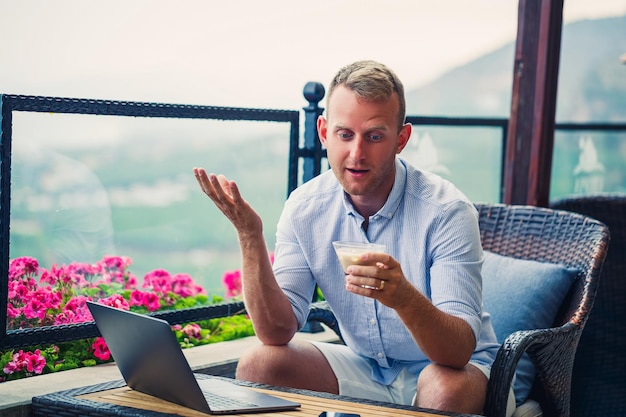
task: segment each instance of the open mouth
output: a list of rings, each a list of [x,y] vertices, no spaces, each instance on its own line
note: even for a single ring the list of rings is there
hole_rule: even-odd
[[[361,175],[367,173],[368,171],[369,170],[361,169],[355,169],[347,168],[347,172],[348,171],[353,174],[357,175]]]

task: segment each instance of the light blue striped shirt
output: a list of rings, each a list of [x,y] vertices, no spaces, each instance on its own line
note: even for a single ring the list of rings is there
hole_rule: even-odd
[[[338,240],[380,243],[386,245],[387,252],[399,261],[406,278],[439,309],[467,321],[476,336],[477,344],[472,360],[490,367],[499,348],[489,317],[482,309],[482,282],[481,275],[482,255],[476,210],[466,196],[449,182],[435,175],[418,170],[397,157],[395,181],[387,201],[377,213],[370,217],[366,233],[361,226],[365,219],[354,209],[332,171],[325,172],[294,190],[286,203],[278,224],[274,269],[279,284],[289,299],[300,326],[305,324],[315,285],[319,286],[336,316],[346,343],[355,353],[371,359],[373,380],[387,384],[391,383],[404,366],[418,374],[429,362],[397,315],[395,311],[372,299],[350,293],[345,289],[344,274],[331,243]]]

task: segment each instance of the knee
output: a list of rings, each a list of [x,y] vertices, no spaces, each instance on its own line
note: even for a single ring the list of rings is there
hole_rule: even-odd
[[[280,351],[285,349],[285,347],[277,346],[260,345],[248,349],[243,353],[238,362],[236,372],[236,379],[262,383],[271,383],[274,375],[280,375],[283,371],[282,369],[285,365],[285,361],[281,359]]]
[[[416,405],[423,407],[441,410],[480,414],[484,405],[487,379],[482,372],[472,366],[468,366],[463,370],[454,369],[439,365],[431,364],[422,371],[418,379]]]
[[[454,384],[449,384],[446,375],[447,369],[441,365],[431,364],[426,367],[420,374],[418,379],[417,396],[417,405],[430,408],[441,409],[447,401],[446,399],[450,397],[454,398]]]

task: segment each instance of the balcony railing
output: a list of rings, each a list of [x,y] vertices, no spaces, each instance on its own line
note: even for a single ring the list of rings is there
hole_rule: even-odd
[[[320,174],[326,155],[320,144],[317,134],[316,121],[323,110],[318,104],[324,96],[324,87],[318,83],[308,83],[304,89],[304,96],[309,103],[304,109],[304,131],[302,139],[299,132],[300,120],[300,111],[241,108],[98,100],[8,95],[0,95],[1,116],[0,133],[0,186],[0,328],[7,329],[7,315],[11,176],[12,117],[14,112],[62,113],[157,118],[230,120],[288,123],[289,127],[289,150],[287,195],[299,185]],[[77,324],[5,331],[0,331],[0,349],[23,347],[82,339],[97,336],[98,332],[94,323]],[[416,126],[479,127],[499,129],[502,153],[500,164],[503,173],[504,159],[508,129],[508,120],[499,118],[459,118],[408,116],[406,120]],[[172,324],[176,324],[232,315],[244,309],[241,301],[193,309],[154,313],[153,315],[167,320]],[[617,124],[599,123],[557,123],[557,131],[583,131],[626,132],[626,123]]]

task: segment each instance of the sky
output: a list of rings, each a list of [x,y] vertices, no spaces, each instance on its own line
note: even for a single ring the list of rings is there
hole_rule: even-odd
[[[321,81],[325,86],[340,67],[358,59],[374,59],[385,63],[396,71],[408,89],[424,84],[445,72],[514,40],[516,35],[518,2],[514,0],[335,0],[298,1],[288,0],[171,1],[161,0],[111,0],[104,2],[80,0],[0,0],[0,93],[64,97],[265,108],[298,109],[306,104],[301,90],[307,81]],[[625,0],[565,0],[564,19],[565,23],[590,18],[626,15]]]

